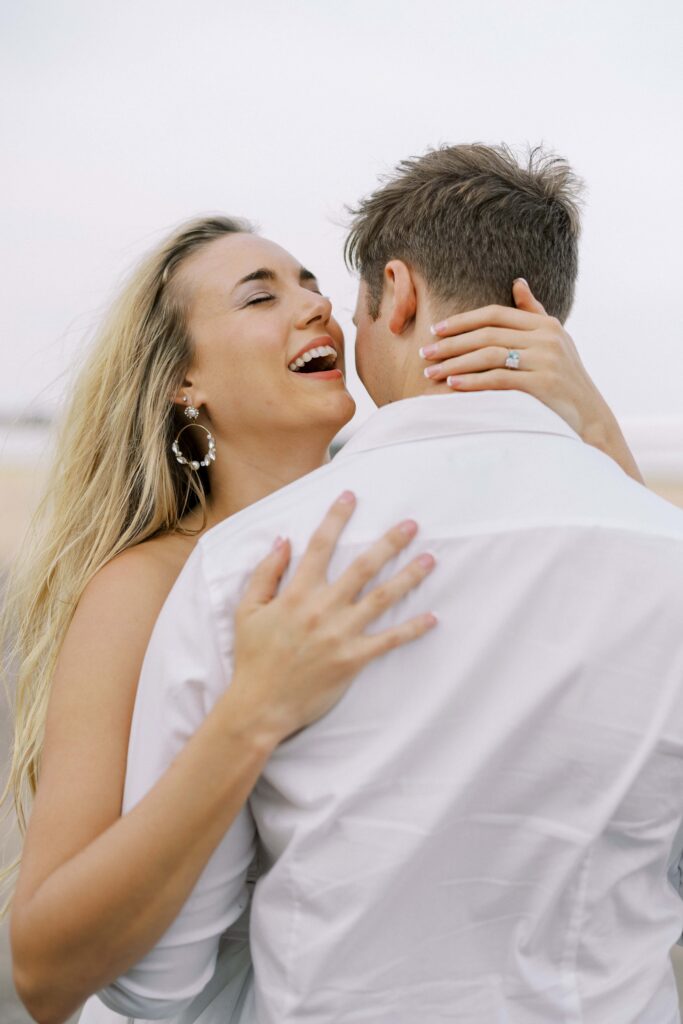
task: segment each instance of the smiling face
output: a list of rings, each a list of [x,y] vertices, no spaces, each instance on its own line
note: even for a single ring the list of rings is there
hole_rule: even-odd
[[[298,438],[319,439],[325,447],[344,424],[352,418],[356,406],[345,387],[343,333],[332,315],[331,302],[321,294],[315,277],[281,247],[256,235],[237,233],[214,240],[184,262],[175,280],[187,310],[187,324],[195,352],[183,388],[217,437],[231,446],[242,445],[252,450],[260,444],[287,447]]]

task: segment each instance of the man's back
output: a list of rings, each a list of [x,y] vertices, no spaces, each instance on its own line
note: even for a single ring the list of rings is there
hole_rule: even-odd
[[[408,599],[377,622],[376,629],[431,609],[441,620],[429,636],[367,665],[331,712],[275,749],[244,811],[216,851],[186,908],[163,939],[171,949],[217,934],[239,915],[256,822],[263,870],[254,892],[250,923],[255,985],[243,1020],[277,1024],[373,1021],[379,1024],[605,1022],[624,1024],[672,1024],[679,1019],[667,951],[682,932],[682,907],[674,884],[683,839],[677,837],[683,814],[683,514],[635,484],[604,456],[584,445],[560,419],[535,400],[519,393],[414,398],[381,409],[330,464],[206,533],[161,614],[141,679],[130,750],[124,810],[129,808],[223,690],[230,674],[233,613],[251,569],[278,533],[292,538],[295,565],[315,525],[341,489],[354,489],[359,503],[331,562],[332,579],[388,526],[409,515],[420,523],[419,539],[398,561],[427,548],[437,556],[437,569]],[[161,644],[171,628],[195,638],[202,615],[215,621],[217,667],[202,669],[200,647],[179,667],[179,651],[191,641]],[[163,715],[164,686],[173,688],[173,713]],[[179,687],[172,676],[189,672],[193,683]],[[137,723],[156,723],[143,739]]]
[[[452,414],[441,397],[409,400],[382,411],[384,430],[401,422],[415,428],[415,439],[342,452],[336,466],[263,502],[256,519],[233,524],[229,544],[243,566],[254,564],[249,545],[276,531],[292,536],[296,554],[341,482],[358,493],[358,509],[343,538],[332,576],[387,525],[407,514],[419,520],[421,541],[438,557],[438,571],[386,621],[432,608],[441,619],[434,635],[368,666],[332,713],[276,748],[250,800],[268,871],[257,885],[251,915],[259,1020],[490,1021],[674,1021],[675,1005],[666,952],[682,931],[678,895],[666,881],[667,863],[683,811],[683,641],[677,619],[683,606],[683,515],[655,499],[596,453],[568,435],[527,431],[431,437],[429,424]],[[527,407],[548,424],[551,415],[525,396],[475,397],[472,410],[509,409],[508,429]],[[203,541],[211,566],[226,562],[210,556],[225,547],[219,528]]]

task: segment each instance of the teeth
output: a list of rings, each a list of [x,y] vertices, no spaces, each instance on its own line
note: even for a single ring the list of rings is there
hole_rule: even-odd
[[[288,368],[293,371],[297,370],[313,359],[328,355],[334,356],[336,363],[337,354],[335,349],[330,346],[322,346],[308,350],[300,357],[290,363]]]

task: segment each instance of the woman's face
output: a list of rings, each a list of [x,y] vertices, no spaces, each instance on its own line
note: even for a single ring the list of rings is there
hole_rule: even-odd
[[[356,405],[345,387],[343,333],[332,315],[331,303],[320,292],[316,278],[277,244],[254,235],[240,233],[223,236],[205,246],[183,264],[176,280],[188,309],[187,322],[194,349],[193,363],[188,371],[184,389],[215,434],[228,443],[253,447],[262,442],[279,448],[299,436],[320,439],[325,446],[353,415]],[[326,349],[295,370],[290,367],[312,349]]]

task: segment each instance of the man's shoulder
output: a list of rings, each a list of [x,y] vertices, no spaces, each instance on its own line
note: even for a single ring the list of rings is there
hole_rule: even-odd
[[[254,558],[253,544],[275,539],[276,535],[305,535],[321,520],[327,509],[343,490],[354,487],[358,480],[358,472],[350,473],[345,460],[334,460],[258,501],[220,523],[207,532],[197,544],[196,561],[201,560],[207,572],[219,561],[225,564],[226,560],[235,563]],[[268,553],[265,547],[262,554]]]
[[[567,479],[577,485],[567,503],[567,512],[570,516],[574,509],[579,516],[583,508],[596,519],[596,523],[645,535],[656,535],[677,545],[683,541],[683,510],[626,474],[610,457],[582,442],[572,450],[572,459],[565,462],[561,468]]]
[[[346,488],[355,491],[359,504],[341,538],[340,545],[367,543],[404,517],[416,518],[427,536],[440,538],[445,542],[473,534],[510,532],[535,526],[561,529],[586,526],[627,533],[678,547],[683,544],[683,511],[631,479],[609,458],[579,441],[569,443],[566,438],[546,438],[544,446],[501,446],[500,437],[478,435],[476,451],[462,449],[457,438],[437,438],[338,456],[330,463],[279,490],[217,525],[200,539],[193,557],[202,559],[210,576],[218,566],[221,576],[237,567],[252,566],[266,554],[277,534],[291,538],[295,558],[336,497]]]

